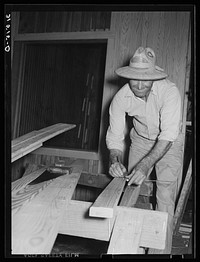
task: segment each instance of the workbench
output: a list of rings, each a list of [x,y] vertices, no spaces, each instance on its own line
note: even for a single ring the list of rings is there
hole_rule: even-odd
[[[17,180],[12,183],[12,254],[50,254],[55,241],[58,234],[63,234],[87,238],[96,239],[109,242],[107,254],[145,254],[144,248],[153,248],[161,250],[165,249],[166,235],[166,231],[168,214],[163,212],[133,207],[129,205],[130,199],[136,199],[142,189],[139,187],[135,188],[126,186],[126,181],[122,178],[111,178],[104,174],[91,174],[82,171],[82,167],[79,161],[75,161],[69,166],[73,172],[37,184],[31,185],[30,182],[41,176],[48,167],[47,165],[38,166],[37,170],[33,171]],[[80,201],[72,198],[78,184],[85,184],[93,186],[102,178],[102,191],[94,202]],[[37,139],[44,139],[46,130],[42,130],[42,136],[40,132],[28,134],[21,139],[12,142],[13,148],[20,141],[20,153],[14,150],[15,154],[13,158],[19,157],[30,151],[32,140],[35,144],[32,148],[43,143]],[[48,129],[48,136],[51,129],[58,134],[74,127],[66,124],[59,124]],[[23,144],[26,145],[26,151],[23,150]]]

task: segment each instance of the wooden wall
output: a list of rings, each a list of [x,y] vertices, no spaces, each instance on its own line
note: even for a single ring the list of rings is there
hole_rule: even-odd
[[[36,40],[41,39],[46,40],[51,39],[59,40],[60,36],[62,40],[74,37],[77,39],[95,39],[95,37],[108,40],[105,70],[104,88],[102,106],[101,122],[99,144],[99,156],[100,162],[99,173],[106,173],[108,165],[108,150],[106,149],[105,138],[106,131],[108,127],[108,110],[111,99],[118,90],[124,84],[124,80],[116,76],[115,71],[117,68],[128,64],[130,58],[139,46],[150,47],[155,51],[157,58],[157,65],[163,68],[169,75],[169,79],[175,83],[180,91],[184,106],[187,106],[187,97],[185,94],[189,84],[190,62],[191,53],[190,34],[189,28],[190,26],[190,12],[145,12],[141,11],[139,12],[112,12],[111,17],[110,26],[105,34],[100,31],[98,34],[90,29],[86,29],[91,32],[84,35],[79,32],[75,35],[70,32],[60,35],[54,33],[44,34],[46,36],[42,38],[42,34],[30,34],[30,38],[27,34],[16,34],[15,39],[19,41]],[[27,29],[24,31],[25,26],[21,27],[19,33],[24,33]],[[185,116],[183,107],[183,121]],[[59,29],[55,29],[51,31],[54,31]],[[40,17],[42,20],[44,17]],[[39,28],[37,26],[33,28]]]
[[[55,11],[45,12],[42,11],[38,12],[20,12],[19,27],[19,33],[33,33],[56,32],[74,32],[89,31],[102,30],[106,30],[110,29],[111,12],[103,11],[99,11],[95,12],[91,11],[90,12],[86,11],[76,12],[77,11],[67,12],[60,11]]]
[[[157,65],[164,69],[169,74],[169,79],[175,83],[181,92],[182,99],[184,98],[185,92],[186,68],[188,71],[190,61],[188,60],[190,55],[191,50],[188,50],[189,31],[190,13],[188,12],[115,12],[113,18],[111,27],[112,26],[115,33],[115,36],[112,66],[112,73],[111,77],[115,79],[117,78],[113,71],[122,66],[128,65],[130,58],[139,46],[150,47],[155,51],[157,58]],[[112,89],[111,98],[117,89],[113,90],[113,87],[109,83],[109,79],[107,79],[107,89]],[[115,88],[121,87],[119,81]]]

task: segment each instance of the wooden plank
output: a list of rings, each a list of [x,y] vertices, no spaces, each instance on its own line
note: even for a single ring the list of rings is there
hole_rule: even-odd
[[[17,145],[12,147],[12,158],[11,162],[12,162],[16,160],[34,150],[41,146],[43,142],[57,135],[62,133],[75,127],[75,125],[63,124],[59,124],[61,125],[56,125],[56,127],[54,127],[54,125],[49,128],[48,131],[43,132],[30,139],[24,141],[24,142],[17,144],[15,144]]]
[[[11,146],[12,148],[18,144],[23,143],[23,142],[32,138],[37,135],[38,131],[35,130],[35,131],[30,132],[13,140],[11,142]]]
[[[48,155],[64,157],[76,158],[85,159],[99,160],[99,156],[98,153],[89,151],[81,150],[71,150],[67,149],[51,148],[47,148],[41,147],[43,148],[39,148],[33,152],[31,153],[35,154],[39,154]]]
[[[184,182],[181,192],[176,209],[173,221],[173,228],[176,232],[177,231],[181,221],[181,218],[183,214],[183,212],[187,203],[187,202],[192,185],[192,160],[190,160],[190,162],[186,176]]]
[[[22,152],[20,152],[18,151],[13,154],[12,153],[12,157],[11,162],[13,162],[22,157],[33,151],[42,146],[43,143],[38,142],[37,144],[36,142],[33,146],[33,144],[29,145],[24,149],[26,150],[22,149]]]
[[[144,183],[139,187],[138,185],[137,187],[133,186],[127,186],[125,189],[124,193],[120,202],[120,206],[133,207],[135,207],[145,209],[151,209],[151,204],[149,203],[140,203],[138,200],[139,195],[146,195],[150,196],[151,192],[150,188],[145,184]],[[137,247],[137,253],[144,254],[145,252],[146,251],[142,248]]]
[[[18,145],[38,136],[39,135],[43,134],[49,131],[51,131],[55,129],[60,126],[60,127],[64,124],[57,123],[59,124],[57,124],[43,128],[39,130],[35,130],[30,132],[26,134],[16,138],[17,139],[12,140],[11,143],[12,148],[13,148]]]
[[[19,179],[13,182],[12,183],[11,188],[12,192],[13,193],[11,194],[16,193],[23,188],[28,184],[39,176],[45,171],[47,167],[43,167],[39,169],[26,176]]]
[[[166,232],[168,213],[164,212],[146,210],[135,208],[117,207],[117,217],[114,226],[110,242],[108,249],[108,254],[138,254],[139,247],[155,247],[161,249],[163,249],[165,245]]]
[[[68,203],[71,198],[81,173],[72,173],[71,175],[67,175],[61,176],[57,178],[32,199],[29,204],[25,205],[16,213],[12,214],[12,254],[49,254],[51,250],[58,233],[59,225],[65,210],[65,207]],[[21,199],[23,197],[20,195]]]
[[[99,196],[94,203],[90,208],[89,213],[90,216],[108,218],[112,218],[114,214],[114,211],[117,205],[126,182],[124,178],[113,178],[112,180]]]
[[[71,200],[66,208],[61,222],[59,228],[58,233],[63,234],[81,237],[100,240],[105,241],[109,241],[113,226],[115,218],[115,216],[112,218],[108,218],[106,219],[90,217],[89,214],[89,209],[93,203],[92,202],[88,202],[73,200]]]
[[[133,186],[127,186],[125,190],[122,198],[120,204],[120,206],[133,207],[135,204],[139,196],[140,191],[140,187],[138,185],[137,187]]]
[[[42,191],[51,183],[53,182],[52,178],[51,180],[45,181],[35,185],[27,185],[23,187],[19,190],[16,192],[15,190],[12,194],[12,206],[11,204],[12,211],[12,215],[20,211],[21,208],[30,203],[30,201]]]

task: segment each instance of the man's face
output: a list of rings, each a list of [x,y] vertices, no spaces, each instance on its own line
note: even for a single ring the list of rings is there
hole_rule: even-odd
[[[153,84],[153,81],[147,81],[133,80],[129,80],[129,83],[131,91],[135,94],[135,96],[139,97],[140,98],[147,98],[149,94]]]

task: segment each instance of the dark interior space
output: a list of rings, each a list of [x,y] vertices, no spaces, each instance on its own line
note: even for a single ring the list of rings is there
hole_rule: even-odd
[[[62,234],[58,234],[56,241],[52,249],[51,254],[71,254],[75,258],[75,254],[82,255],[87,255],[98,258],[103,254],[106,254],[108,248],[109,242],[92,239],[83,238],[79,237],[63,235]]]
[[[75,124],[76,128],[47,141],[43,146],[52,147],[74,149],[83,149],[97,151],[98,149],[100,123],[104,75],[106,51],[107,43],[101,40],[100,43],[85,43],[69,42],[59,44],[49,43],[30,43],[26,44],[25,67],[23,82],[23,88],[22,103],[19,130],[20,136],[33,130],[37,130],[56,123],[62,123]]]

